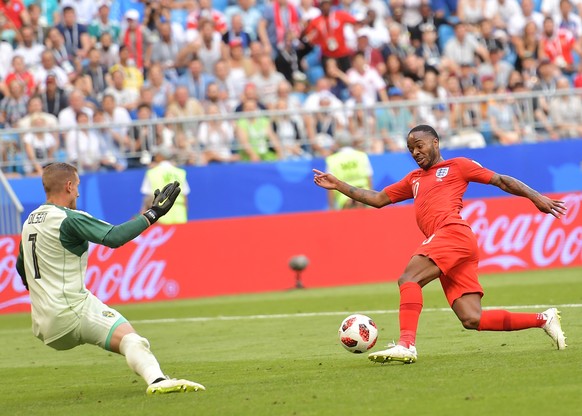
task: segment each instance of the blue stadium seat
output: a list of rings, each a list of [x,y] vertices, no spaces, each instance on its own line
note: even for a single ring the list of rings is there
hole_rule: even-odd
[[[317,65],[317,66],[310,67],[307,71],[307,75],[309,82],[311,85],[315,85],[318,79],[322,78],[325,74],[323,69],[321,66]]]
[[[454,35],[454,31],[453,27],[449,25],[444,24],[439,27],[438,32],[439,42],[439,46],[441,49],[441,51],[444,51],[444,48],[448,40],[450,40]]]
[[[229,0],[213,0],[212,3],[212,7],[224,13],[224,12],[229,5]]]

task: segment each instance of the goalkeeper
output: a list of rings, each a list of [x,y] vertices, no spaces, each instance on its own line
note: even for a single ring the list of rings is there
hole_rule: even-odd
[[[205,389],[203,385],[182,379],[171,379],[165,376],[151,351],[148,340],[137,334],[131,325],[120,313],[104,304],[86,288],[84,283],[87,264],[89,242],[116,248],[135,238],[169,211],[181,191],[178,181],[168,184],[161,190],[155,190],[152,207],[137,218],[116,226],[97,219],[84,212],[76,210],[76,203],[80,181],[76,168],[66,163],[54,163],[43,168],[42,181],[46,196],[46,202],[31,213],[23,226],[20,250],[16,265],[17,270],[30,294],[33,333],[47,345],[57,350],[67,350],[83,344],[92,344],[124,356],[130,368],[147,381],[147,394],[196,391]]]

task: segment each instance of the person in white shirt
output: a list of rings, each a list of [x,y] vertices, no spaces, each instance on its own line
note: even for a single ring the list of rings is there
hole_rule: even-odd
[[[89,126],[89,115],[81,110],[76,115],[76,122],[78,128],[68,131],[65,137],[65,144],[68,160],[72,163],[78,166],[81,171],[88,171],[90,172],[99,170],[100,166],[100,162],[102,157],[100,143],[98,136],[91,130],[85,128]]]
[[[374,104],[378,101],[378,96],[383,103],[389,100],[386,91],[386,83],[374,68],[371,67],[366,64],[366,59],[363,52],[356,52],[352,58],[352,68],[347,71],[346,73],[349,85],[360,84],[364,89],[364,102]]]
[[[22,41],[14,51],[15,56],[16,55],[22,56],[28,69],[33,69],[41,64],[41,55],[44,49],[44,46],[36,42],[35,34],[33,30],[30,26],[25,26],[20,29]]]
[[[73,90],[69,96],[69,106],[60,111],[58,116],[59,124],[61,128],[66,129],[77,126],[77,115],[81,112],[85,113],[91,121],[93,112],[93,111],[90,107],[86,106],[84,94],[79,90]]]

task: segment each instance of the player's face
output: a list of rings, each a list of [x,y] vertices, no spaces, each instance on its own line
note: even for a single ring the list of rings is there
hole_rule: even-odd
[[[408,149],[414,159],[420,168],[427,170],[440,160],[440,152],[438,146],[438,140],[429,133],[420,131],[422,132],[415,132],[409,135],[407,142]]]

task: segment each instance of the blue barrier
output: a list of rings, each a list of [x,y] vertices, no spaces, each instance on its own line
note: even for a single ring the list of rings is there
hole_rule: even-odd
[[[212,165],[204,167],[187,167],[187,176],[191,191],[189,198],[188,219],[193,220],[326,210],[327,204],[325,192],[313,184],[311,168],[324,169],[325,162],[322,158],[304,161],[251,164]],[[499,173],[515,176],[541,192],[562,192],[582,189],[582,140],[565,140],[565,141],[509,146],[497,146],[480,149],[466,149],[442,152],[445,158],[464,156],[474,159],[483,165]],[[114,224],[125,221],[139,212],[142,199],[139,191],[145,170],[131,170],[120,173],[102,173],[82,175],[78,208]],[[374,188],[379,189],[400,179],[411,170],[418,168],[413,159],[405,152],[370,156],[374,171]],[[40,178],[10,179],[11,184],[25,209],[23,218],[45,200]],[[502,191],[494,187],[471,183],[466,194],[466,198],[491,197],[503,195]]]

